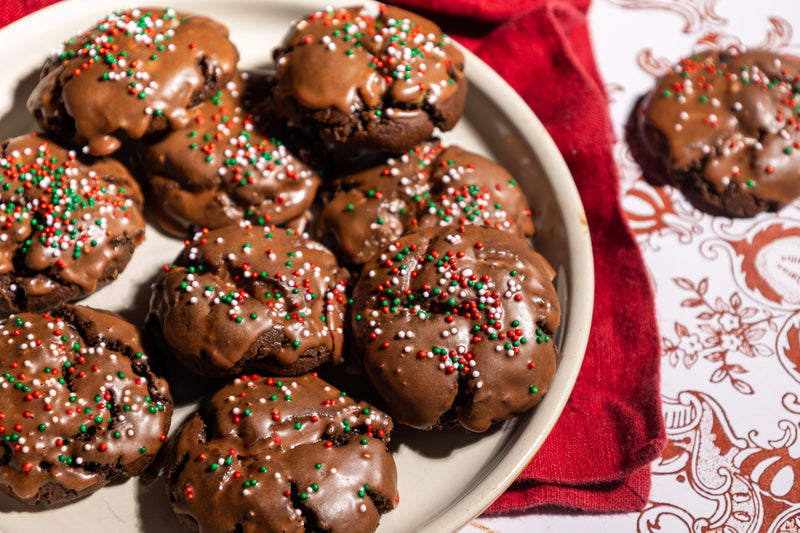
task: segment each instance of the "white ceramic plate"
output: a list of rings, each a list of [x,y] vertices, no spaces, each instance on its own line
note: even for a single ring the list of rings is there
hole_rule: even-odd
[[[379,532],[454,531],[478,514],[501,494],[540,447],[564,407],[578,373],[589,334],[594,287],[591,248],[584,212],[571,176],[553,142],[526,104],[495,72],[467,52],[467,72],[471,85],[465,113],[455,130],[443,135],[444,140],[489,156],[508,168],[525,189],[532,207],[536,229],[536,247],[558,271],[557,284],[564,317],[557,339],[564,356],[549,392],[535,410],[518,419],[498,425],[484,435],[469,435],[459,431],[423,432],[398,427],[391,441],[399,472],[400,503],[397,509],[383,517]],[[0,495],[0,532],[54,531],[84,533],[88,531],[155,532],[180,531],[160,482],[146,485],[136,478],[101,490],[83,500],[55,508],[32,508]],[[93,0],[67,0],[36,13],[0,30],[0,139],[32,131],[35,125],[25,110],[25,101],[36,81],[39,66],[51,48],[123,4]],[[271,62],[271,52],[293,20],[331,3],[287,0],[171,0],[169,7],[209,15],[227,24],[241,53],[241,67],[263,67]],[[152,281],[160,266],[173,260],[183,244],[148,225],[146,240],[119,279],[81,303],[117,311],[138,325],[143,323]],[[186,403],[176,409],[173,430],[194,407]],[[186,390],[189,380],[174,387]]]

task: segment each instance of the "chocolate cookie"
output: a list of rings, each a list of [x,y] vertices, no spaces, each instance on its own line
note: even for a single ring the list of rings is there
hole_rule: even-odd
[[[551,266],[522,239],[507,232],[475,226],[426,228],[403,236],[366,264],[353,292],[352,325],[356,341],[363,352],[365,372],[379,394],[386,400],[390,414],[399,422],[421,429],[436,428],[456,422],[470,431],[486,431],[494,421],[508,419],[535,406],[547,389],[556,369],[557,351],[551,338],[560,320],[560,306],[551,281],[555,274]]]
[[[355,532],[375,531],[381,514],[394,508],[398,500],[395,462],[386,447],[393,424],[388,416],[365,402],[356,402],[313,374],[290,378],[243,376],[224,387],[178,430],[165,462],[169,496],[175,511],[189,529],[202,532],[299,531]]]
[[[0,216],[0,311],[43,310],[86,295],[112,280],[125,268],[136,246],[143,240],[145,224],[141,211],[143,198],[137,183],[126,169],[117,160],[82,158],[73,151],[65,149],[48,138],[32,134],[9,139],[0,144],[0,167],[2,212]]]
[[[762,211],[774,211],[800,195],[800,119],[797,94],[800,89],[800,61],[765,50],[744,51],[732,48],[724,51],[707,51],[683,59],[658,81],[656,87],[640,101],[629,120],[627,135],[632,152],[651,181],[669,183],[680,189],[697,208],[712,214],[746,218]]]
[[[194,372],[209,376],[232,375],[244,369],[259,369],[283,375],[293,375],[306,372],[328,360],[339,362],[341,358],[346,282],[333,254],[320,244],[293,230],[249,225],[242,225],[197,233],[172,266],[166,266],[154,285],[147,322],[166,350]]]
[[[185,126],[190,120],[189,109],[216,93],[233,74],[239,53],[228,38],[228,31],[224,26],[206,17],[183,14],[170,9],[154,8],[135,8],[112,13],[87,30],[64,42],[54,49],[42,68],[40,81],[28,100],[28,109],[44,129],[81,144],[93,155],[107,155],[117,150],[123,141],[129,138],[138,139],[148,133]]]
[[[295,23],[274,53],[278,78],[275,94],[277,108],[298,125],[315,129],[325,141],[352,144],[402,153],[430,137],[435,127],[449,131],[463,112],[468,84],[463,72],[464,58],[454,43],[432,21],[396,7],[381,5],[375,11],[367,7],[333,8],[313,13]]]
[[[137,328],[112,313],[79,306],[67,305],[50,313],[12,315],[0,325],[0,434],[0,489],[28,504],[66,502],[94,492],[113,480],[137,475],[152,462],[166,438],[172,411],[172,402],[167,383],[151,371]]]
[[[235,76],[224,88],[192,112],[193,121],[145,147],[145,160],[154,208],[162,227],[174,234],[185,235],[191,226],[213,229],[238,222],[246,218],[260,224],[283,224],[302,215],[310,207],[320,182],[318,174],[292,154],[281,141],[267,134],[262,123],[266,118],[258,115],[256,103],[268,86],[267,79],[261,74],[244,72]]]
[[[335,180],[331,185],[332,193],[322,207],[317,220],[317,230],[321,237],[329,240],[343,262],[362,264],[389,245],[401,235],[419,228],[464,224],[491,226],[526,238],[534,233],[530,210],[524,193],[510,174],[494,162],[456,146],[446,147],[439,141],[428,141],[403,154],[390,158],[382,164]]]

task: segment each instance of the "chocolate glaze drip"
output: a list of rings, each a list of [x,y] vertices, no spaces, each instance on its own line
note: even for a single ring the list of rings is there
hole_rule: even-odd
[[[385,445],[392,429],[391,418],[367,403],[357,403],[313,374],[289,378],[267,378],[255,375],[238,378],[217,392],[201,410],[182,426],[172,443],[165,464],[171,502],[176,513],[194,529],[204,533],[243,531],[302,531],[359,532],[375,531],[381,514],[395,507],[397,502],[396,467]]]
[[[557,350],[550,339],[560,320],[560,308],[552,281],[555,273],[545,259],[529,248],[524,240],[507,232],[475,226],[429,228],[406,234],[365,264],[353,293],[352,326],[357,343],[363,351],[365,371],[378,392],[383,396],[397,421],[423,430],[443,426],[452,416],[469,431],[486,431],[494,421],[511,418],[535,406],[547,389],[556,369]]]
[[[337,363],[341,360],[345,295],[345,272],[340,270],[333,254],[320,244],[295,231],[272,227],[243,225],[198,233],[174,263],[163,271],[156,282],[150,305],[148,321],[158,332],[169,351],[190,368],[207,375],[230,375],[244,368],[267,368],[282,374],[303,373],[330,358]]]
[[[0,167],[3,171],[3,184],[0,191],[3,213],[0,217],[0,285],[4,289],[0,307],[11,311],[44,309],[91,292],[115,277],[125,266],[133,250],[144,238],[144,220],[141,213],[143,198],[137,183],[123,165],[112,159],[85,159],[45,137],[32,134],[6,140],[0,146]]]
[[[138,139],[150,132],[185,126],[191,118],[187,110],[216,92],[233,74],[239,53],[228,39],[228,31],[224,26],[206,17],[182,14],[170,9],[152,8],[136,8],[112,13],[92,27],[58,46],[43,65],[40,81],[28,100],[28,108],[42,127],[86,145],[93,155],[107,155],[117,150],[126,138]]]
[[[2,457],[0,464],[0,489],[27,503],[68,501],[99,489],[113,479],[133,476],[141,472],[155,457],[168,431],[172,409],[172,401],[166,381],[156,376],[150,369],[138,329],[111,313],[78,306],[67,305],[50,313],[41,315],[28,313],[13,315],[0,325],[0,426]]]
[[[278,71],[278,84],[274,92],[279,109],[299,123],[318,122],[326,126],[319,132],[327,141],[346,142],[344,136],[363,144],[404,150],[430,136],[435,124],[443,129],[452,129],[463,108],[466,82],[463,72],[464,57],[454,44],[434,23],[415,14],[392,6],[380,5],[377,14],[364,7],[342,8],[316,12],[295,23],[274,54]],[[303,118],[303,111],[323,111],[322,115]]]
[[[437,139],[416,146],[405,154],[391,157],[383,164],[337,179],[331,185],[333,192],[329,200],[324,203],[317,220],[317,231],[324,238],[330,238],[339,256],[347,263],[362,264],[404,233],[420,228],[460,224],[483,225],[497,228],[525,237],[533,235],[534,230],[527,201],[522,190],[507,171],[492,161],[456,146],[446,147]]]
[[[800,195],[800,127],[797,95],[800,88],[800,61],[763,50],[748,51],[729,49],[721,51],[706,51],[681,60],[641,102],[636,119],[637,132],[649,156],[659,160],[669,181],[681,187],[694,176],[699,176],[708,188],[707,195],[719,197],[709,202],[718,204],[722,213],[732,216],[749,216],[760,210],[775,210]],[[736,205],[744,199],[757,202],[759,207],[744,212]]]
[[[310,207],[320,182],[318,174],[289,151],[283,143],[265,133],[265,116],[259,113],[255,102],[265,97],[269,82],[264,74],[245,72],[236,75],[223,89],[193,111],[191,123],[148,145],[145,154],[150,185],[161,225],[173,233],[183,236],[191,225],[212,229],[238,222],[245,218],[254,222],[283,224],[299,217]]]

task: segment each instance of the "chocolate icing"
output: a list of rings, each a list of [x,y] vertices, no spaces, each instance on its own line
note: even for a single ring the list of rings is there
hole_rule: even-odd
[[[151,373],[137,328],[111,313],[84,307],[68,305],[44,315],[28,313],[10,316],[0,327],[0,435],[0,489],[27,503],[68,501],[99,489],[111,480],[137,475],[154,459],[168,431],[172,409],[172,401],[166,381]]]
[[[112,159],[82,159],[73,151],[65,149],[46,137],[31,134],[6,140],[0,146],[0,169],[2,173],[0,231],[0,308],[6,310],[40,310],[89,293],[112,279],[124,268],[135,246],[143,240],[145,223],[141,213],[143,198],[136,181],[120,163]]]
[[[699,207],[731,216],[750,216],[759,211],[777,209],[800,195],[800,130],[797,93],[800,88],[800,61],[763,50],[744,51],[732,49],[706,51],[683,59],[659,80],[654,90],[642,100],[636,118],[637,132],[648,156],[658,159],[665,172],[667,180],[685,190],[698,189],[693,195],[701,196]],[[694,180],[703,180],[701,188]]]
[[[302,215],[310,206],[320,182],[318,174],[289,151],[281,141],[269,136],[264,130],[265,117],[258,112],[253,101],[263,97],[268,85],[264,74],[244,72],[236,75],[224,88],[192,112],[192,122],[148,146],[145,153],[150,186],[156,210],[163,228],[182,236],[191,225],[213,229],[247,218],[253,222],[283,224]]]
[[[173,440],[165,463],[169,494],[174,509],[192,529],[202,532],[311,531],[350,532],[375,531],[381,514],[395,507],[397,501],[396,466],[385,445],[392,429],[391,418],[367,403],[357,403],[313,374],[290,378],[266,378],[258,376],[244,376],[226,385],[198,412],[183,425]]]
[[[401,151],[429,137],[435,124],[443,129],[452,129],[463,108],[466,82],[463,72],[464,56],[449,38],[431,21],[397,7],[380,5],[378,14],[365,7],[341,8],[315,12],[296,22],[274,54],[278,70],[278,85],[275,91],[276,101],[292,119],[302,124],[308,120],[308,115],[303,118],[302,110],[329,112],[310,120],[332,127],[332,131],[323,128],[320,132],[327,141],[342,142],[341,134],[366,145]],[[419,126],[419,131],[410,131],[405,125]],[[351,117],[356,126],[343,117]],[[401,133],[400,138],[389,133]],[[400,124],[402,132],[395,131]]]
[[[185,126],[190,118],[187,110],[217,91],[233,74],[239,53],[228,39],[228,31],[224,26],[206,17],[182,14],[171,9],[139,8],[114,12],[90,28],[55,48],[43,66],[40,81],[28,100],[28,107],[42,127],[88,145],[89,152],[95,155],[107,155],[117,150],[124,138],[139,138],[152,131]]]
[[[365,264],[354,290],[351,323],[357,343],[363,351],[365,373],[388,404],[390,413],[397,421],[423,430],[443,426],[453,417],[466,429],[478,432],[487,430],[493,421],[511,418],[535,406],[546,391],[556,369],[557,351],[551,338],[560,320],[560,308],[552,281],[555,273],[546,260],[515,235],[495,229],[476,226],[433,227],[406,234]]]
[[[335,180],[331,186],[333,194],[323,206],[317,220],[317,231],[324,238],[330,238],[339,256],[347,263],[363,264],[402,234],[419,228],[460,224],[470,224],[491,226],[525,237],[533,235],[534,230],[526,198],[514,179],[507,171],[492,161],[456,146],[446,147],[437,139],[416,146],[405,154],[391,157],[382,164]]]
[[[337,364],[341,359],[346,284],[333,254],[320,244],[292,229],[244,225],[199,232],[171,266],[166,266],[156,282],[151,299],[148,320],[172,355],[197,372],[208,375],[231,375],[243,369],[263,369],[282,374],[295,374],[307,371],[330,358]]]

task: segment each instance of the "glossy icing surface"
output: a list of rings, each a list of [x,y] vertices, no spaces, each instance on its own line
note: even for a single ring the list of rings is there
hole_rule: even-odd
[[[94,292],[107,266],[129,252],[122,243],[138,244],[143,239],[145,223],[141,212],[143,199],[139,186],[124,166],[114,159],[85,159],[45,137],[31,134],[6,140],[0,146],[0,170],[2,174],[0,201],[3,211],[0,215],[0,274],[6,281],[11,310],[16,307],[15,300],[34,296],[43,296],[64,284],[76,284],[85,292]]]
[[[342,351],[344,310],[346,302],[344,272],[339,270],[336,257],[323,246],[292,229],[246,225],[197,233],[173,265],[166,266],[156,282],[150,305],[150,318],[158,322],[165,344],[190,366],[205,372],[234,373],[243,366],[256,369],[262,364],[292,367],[305,352],[322,350],[335,362],[340,362]],[[263,341],[263,346],[254,352],[252,347]]]
[[[239,54],[228,38],[228,31],[224,26],[206,17],[190,15],[163,8],[136,8],[111,13],[87,30],[64,42],[53,50],[42,70],[41,80],[29,98],[28,107],[46,129],[50,127],[85,144],[93,155],[107,155],[117,150],[125,138],[139,138],[153,130],[185,126],[191,117],[186,109],[195,105],[232,76]]]
[[[780,206],[800,195],[800,115],[798,111],[800,83],[800,62],[792,58],[763,50],[748,51],[733,49],[703,52],[683,59],[663,77],[641,105],[639,128],[650,151],[660,158],[664,166],[672,176],[695,169],[718,195],[734,188],[732,193],[752,195]]]
[[[363,532],[374,531],[381,513],[393,509],[397,502],[397,474],[394,462],[385,445],[392,429],[392,419],[369,404],[354,401],[313,374],[290,378],[273,378],[254,375],[237,378],[214,395],[205,408],[198,412],[181,427],[173,443],[167,462],[170,498],[177,513],[189,517],[202,533],[233,531],[300,531]]]
[[[224,88],[191,112],[191,122],[146,147],[147,168],[158,215],[163,227],[177,234],[184,234],[190,225],[212,229],[246,219],[263,224],[282,224],[300,216],[310,207],[320,182],[318,174],[296,156],[278,139],[267,134],[263,122],[267,120],[254,103],[265,98],[268,85],[263,74],[244,72],[236,75]]]
[[[456,146],[447,147],[439,141],[431,141],[416,146],[404,154],[388,158],[385,163],[338,179],[332,183],[333,195],[323,206],[317,220],[320,235],[330,235],[343,261],[362,264],[402,234],[419,228],[462,224],[481,225],[505,230],[521,236],[531,236],[534,230],[526,197],[514,178],[504,169],[492,161]]]
[[[494,421],[510,418],[533,407],[546,391],[556,369],[557,352],[551,337],[560,320],[560,307],[552,282],[555,274],[550,265],[521,238],[496,229],[469,225],[429,228],[406,234],[365,264],[353,292],[352,327],[359,346],[363,349],[365,371],[397,421],[423,430],[446,425],[451,417],[470,431],[486,431]]]
[[[0,436],[4,441],[0,473],[0,487],[19,499],[32,503],[73,499],[107,484],[111,479],[135,475],[153,460],[166,437],[172,410],[171,399],[166,381],[151,373],[138,329],[113,314],[84,307],[68,305],[51,313],[11,315],[0,327]]]

